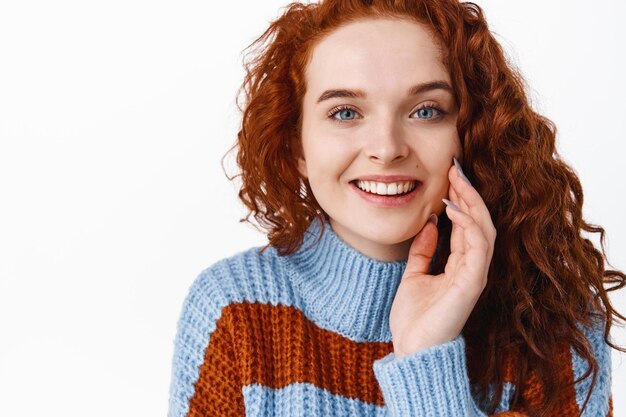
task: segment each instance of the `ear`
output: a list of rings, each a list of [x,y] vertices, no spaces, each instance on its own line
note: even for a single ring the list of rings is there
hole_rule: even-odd
[[[297,168],[299,172],[304,178],[308,178],[308,173],[305,159],[302,157],[298,157],[297,160]]]

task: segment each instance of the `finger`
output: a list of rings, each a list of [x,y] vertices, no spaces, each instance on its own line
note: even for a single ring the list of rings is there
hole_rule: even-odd
[[[461,206],[459,211],[455,210],[451,207],[446,208],[448,216],[452,222],[454,227],[463,231],[464,238],[462,255],[456,255],[461,258],[456,262],[458,268],[462,268],[466,275],[469,281],[464,280],[454,283],[461,293],[466,293],[468,288],[471,288],[476,294],[480,294],[486,285],[487,273],[493,252],[493,240],[490,241],[488,235],[473,217],[471,212],[465,202],[455,188],[451,178],[449,193],[451,197],[457,198],[459,202],[458,206]],[[457,175],[456,167],[452,167]],[[467,184],[462,178],[460,179]],[[491,222],[490,214],[489,221]]]
[[[446,207],[446,212],[451,221],[456,225],[463,230],[464,242],[464,250],[466,253],[471,249],[477,249],[485,253],[489,253],[490,247],[489,236],[485,234],[483,230],[477,222],[470,215],[465,213],[450,206]]]
[[[451,253],[464,253],[464,233],[463,229],[457,226],[452,221],[452,226],[450,240],[450,249]],[[449,187],[449,195],[450,199],[455,198],[452,193],[452,187]],[[458,204],[452,200],[452,202],[458,206]]]
[[[449,192],[450,200],[455,203],[458,207],[462,209],[463,212],[468,213],[469,213],[469,208],[465,202],[461,199],[459,195],[454,188],[454,187],[450,186],[449,188]]]
[[[464,234],[464,230],[457,225],[452,221],[452,225],[450,241],[450,248],[451,252],[458,252],[463,253],[465,249],[464,241],[465,243]]]
[[[431,261],[437,246],[438,234],[437,226],[433,223],[427,222],[414,239],[409,250],[408,262],[405,268],[405,275],[410,274],[419,274],[419,275],[428,273]]]
[[[450,253],[457,252],[463,255],[468,252],[470,248],[467,244],[467,227],[463,227],[458,222],[458,218],[448,215],[452,223],[452,233],[450,237]],[[459,212],[463,214],[472,221],[482,237],[487,241],[488,247],[489,259],[491,259],[495,243],[495,231],[492,235],[489,231],[485,231],[469,214],[462,212]],[[450,207],[451,213],[458,212]]]
[[[459,198],[469,208],[480,207],[481,203],[484,207],[484,202],[482,198],[468,180],[463,179],[456,166],[454,164],[449,168],[448,176],[451,186]]]
[[[462,288],[468,288],[467,285],[477,289],[483,289],[486,284],[487,277],[487,273],[492,257],[492,250],[487,240],[483,234],[479,226],[467,215],[461,212],[456,212],[452,215],[455,219],[460,220],[463,226],[457,222],[458,226],[464,229],[465,243],[465,249],[461,259],[458,262],[458,268],[462,268],[465,276],[471,277],[471,282],[459,282],[454,284]],[[454,211],[451,207],[449,210]]]
[[[461,202],[461,207],[465,204],[467,208],[466,212],[476,221],[483,230],[485,235],[495,239],[495,228],[490,214],[482,198],[475,188],[468,182],[463,179],[459,174],[454,165],[449,171],[449,178],[451,187]]]

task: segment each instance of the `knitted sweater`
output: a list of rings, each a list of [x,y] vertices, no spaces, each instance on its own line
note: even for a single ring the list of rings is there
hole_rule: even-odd
[[[462,337],[395,359],[388,320],[393,300],[407,261],[382,262],[363,255],[336,235],[327,221],[320,241],[316,244],[322,227],[316,219],[310,226],[300,249],[289,256],[279,256],[272,246],[260,255],[258,246],[217,262],[200,273],[191,286],[182,308],[174,344],[168,416],[403,416],[487,416],[473,398],[466,365],[465,342]],[[584,416],[612,416],[610,351],[599,328],[585,329],[601,369]],[[577,416],[589,389],[591,378],[586,378],[559,398],[558,416]],[[561,357],[563,382],[572,381],[586,371],[587,363],[570,348]],[[517,387],[506,381],[503,398],[496,411],[498,416],[526,416],[523,412],[510,411],[509,403]],[[541,394],[537,381],[529,380],[521,394],[531,399]]]

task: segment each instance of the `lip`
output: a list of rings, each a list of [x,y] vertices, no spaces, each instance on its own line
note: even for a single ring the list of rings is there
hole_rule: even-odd
[[[396,207],[405,205],[412,201],[421,190],[423,183],[418,180],[414,189],[409,193],[399,196],[384,196],[370,193],[362,190],[356,186],[356,180],[351,182],[350,181],[350,186],[354,189],[357,194],[366,201],[375,205],[383,207]]]
[[[413,176],[403,175],[364,175],[366,176],[361,176],[354,179],[353,181],[359,181],[357,180],[368,181],[373,181],[385,183],[388,183],[400,181],[420,181]]]

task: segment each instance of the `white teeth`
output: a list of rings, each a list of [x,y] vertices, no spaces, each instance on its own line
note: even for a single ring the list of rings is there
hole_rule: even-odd
[[[409,181],[389,183],[389,184],[371,181],[363,181],[357,180],[356,183],[357,187],[368,192],[377,194],[382,195],[390,195],[403,194],[411,190],[415,187],[416,183],[415,181]]]

